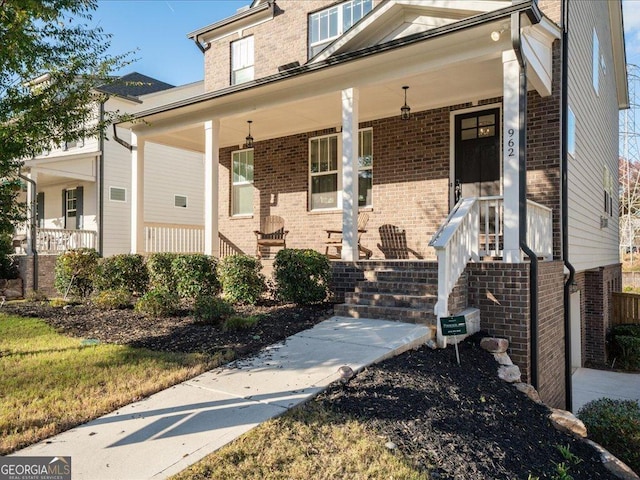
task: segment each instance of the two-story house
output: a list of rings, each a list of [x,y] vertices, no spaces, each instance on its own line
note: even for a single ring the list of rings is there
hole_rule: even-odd
[[[154,163],[148,150],[154,142],[204,154],[204,251],[219,256],[228,248],[253,254],[262,218],[275,215],[284,219],[288,246],[326,251],[327,229],[343,232],[333,265],[335,295],[346,303],[336,307],[338,314],[414,321],[435,324],[442,342],[439,318],[471,309],[480,314],[481,329],[510,339],[510,353],[527,380],[536,386],[547,404],[570,407],[571,366],[604,361],[604,334],[609,322],[609,293],[620,287],[616,183],[618,109],[628,106],[621,1],[577,0],[334,0],[256,0],[248,7],[188,35],[203,53],[205,92],[201,95],[138,112],[137,120],[119,125],[132,131],[126,142],[132,156],[131,252],[145,252],[146,171]],[[366,231],[358,231],[358,215],[368,214]],[[358,258],[363,246],[372,253],[370,260]]]

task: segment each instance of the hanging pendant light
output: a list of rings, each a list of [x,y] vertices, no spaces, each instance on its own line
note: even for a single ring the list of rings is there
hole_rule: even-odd
[[[410,108],[407,104],[407,91],[409,87],[410,86],[403,86],[404,94],[404,104],[401,108],[401,119],[404,120],[409,120],[410,118]]]
[[[248,126],[248,134],[245,140],[247,140],[245,142],[246,148],[253,148],[254,143],[254,139],[251,134],[251,128],[252,120],[247,120]]]

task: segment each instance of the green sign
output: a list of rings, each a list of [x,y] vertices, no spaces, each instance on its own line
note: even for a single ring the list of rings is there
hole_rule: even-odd
[[[453,336],[467,334],[466,321],[464,316],[452,316],[450,317],[441,317],[440,319],[442,330],[442,336]]]

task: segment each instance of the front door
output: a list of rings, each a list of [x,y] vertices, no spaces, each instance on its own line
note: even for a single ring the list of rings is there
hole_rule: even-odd
[[[493,108],[486,110],[460,114],[455,117],[455,151],[453,192],[454,204],[461,198],[500,195],[501,178],[500,157],[500,108]]]

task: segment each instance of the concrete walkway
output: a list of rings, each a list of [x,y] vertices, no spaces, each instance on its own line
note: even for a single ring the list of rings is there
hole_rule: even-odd
[[[590,401],[604,397],[613,399],[632,400],[640,401],[640,374],[634,373],[624,373],[592,369],[584,368],[579,368],[572,374],[573,392],[573,412],[577,413],[582,406]]]
[[[314,396],[340,377],[338,369],[345,364],[355,371],[424,343],[432,336],[429,327],[387,321],[334,317],[265,350],[258,356],[213,370],[107,415],[17,452],[15,456],[72,456],[72,479],[108,480],[145,479],[161,479],[177,473],[261,423]]]

